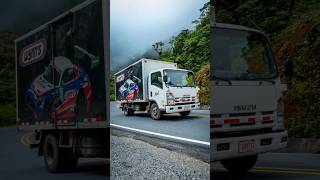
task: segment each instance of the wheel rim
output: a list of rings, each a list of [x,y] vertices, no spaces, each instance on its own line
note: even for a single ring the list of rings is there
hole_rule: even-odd
[[[152,109],[153,115],[155,117],[157,117],[158,113],[157,105],[156,107],[155,105]]]

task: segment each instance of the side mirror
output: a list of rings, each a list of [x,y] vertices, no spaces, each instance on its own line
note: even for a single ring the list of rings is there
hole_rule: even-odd
[[[166,84],[168,82],[168,78],[165,74],[163,77],[163,80]]]
[[[285,75],[288,77],[292,77],[293,75],[294,68],[293,65],[294,67],[292,60],[289,59],[285,61],[284,67]]]

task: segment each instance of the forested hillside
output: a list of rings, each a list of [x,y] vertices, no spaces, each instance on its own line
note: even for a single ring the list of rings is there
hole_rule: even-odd
[[[288,91],[285,96],[286,108],[286,125],[289,131],[290,136],[301,137],[320,137],[320,44],[320,0],[237,0],[231,1],[223,0],[219,0],[215,3],[217,19],[218,22],[238,24],[247,26],[265,31],[270,36],[277,63],[280,68],[280,73],[283,74],[283,63],[288,56],[293,60],[294,66],[294,75],[291,80],[293,82],[288,86]],[[289,80],[283,76],[282,80]]]
[[[1,60],[0,67],[0,126],[14,124],[15,122],[15,64],[14,41],[19,35],[15,33],[11,33],[3,32],[0,35],[0,62]]]
[[[208,105],[210,102],[209,92],[210,94],[209,81],[210,67],[209,63],[210,57],[210,20],[209,3],[206,3],[200,11],[200,16],[198,20],[192,21],[195,25],[195,29],[187,29],[183,30],[176,36],[172,37],[168,44],[162,42],[158,42],[154,44],[155,50],[159,52],[160,58],[161,60],[173,62],[177,63],[179,68],[183,68],[191,70],[196,73],[196,78],[199,83],[200,87],[200,103],[203,105]]]

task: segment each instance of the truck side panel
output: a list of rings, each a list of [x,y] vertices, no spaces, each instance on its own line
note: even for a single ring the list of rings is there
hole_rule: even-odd
[[[129,102],[136,101],[143,101],[144,99],[143,87],[144,85],[142,73],[142,61],[139,62],[134,64],[128,67],[119,73],[117,73],[115,78],[116,84],[116,100],[124,102],[129,101]]]
[[[78,127],[85,128],[107,128],[106,103],[106,81],[104,76],[106,68],[104,58],[102,16],[102,12],[101,1],[92,1],[91,3],[72,10],[64,16],[46,25],[46,27],[16,42],[17,63],[18,105],[18,113],[17,123],[20,129],[76,128]]]

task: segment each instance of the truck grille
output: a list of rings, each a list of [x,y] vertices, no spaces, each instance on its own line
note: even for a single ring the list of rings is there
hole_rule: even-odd
[[[197,97],[193,96],[192,97],[190,96],[186,97],[176,97],[175,100],[175,104],[190,104],[194,102],[195,102],[195,98]]]

